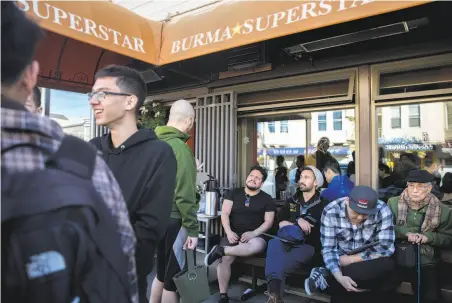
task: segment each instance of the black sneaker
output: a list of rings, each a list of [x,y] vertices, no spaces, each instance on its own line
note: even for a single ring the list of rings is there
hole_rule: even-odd
[[[225,296],[226,297],[221,297],[219,301],[217,302],[220,303],[229,303],[229,297]]]
[[[205,257],[204,262],[205,266],[209,266],[215,262],[217,260],[223,257],[223,253],[220,247],[221,246],[215,245],[211,250]]]
[[[305,291],[307,295],[311,295],[317,291],[326,289],[328,286],[328,284],[325,278],[325,277],[329,275],[329,271],[326,269],[322,267],[317,267],[312,269],[309,278],[306,279],[304,283],[305,289]]]

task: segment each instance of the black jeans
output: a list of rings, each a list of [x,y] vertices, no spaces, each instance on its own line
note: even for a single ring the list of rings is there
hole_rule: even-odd
[[[365,292],[349,292],[340,284],[336,280],[333,276],[329,277],[328,282],[331,295],[331,303],[360,303],[364,302],[368,303],[375,302],[382,302],[389,303],[392,297],[391,291],[398,285],[388,278],[392,275],[394,268],[394,261],[388,257],[384,257],[376,259],[352,264],[341,268],[343,276],[347,276],[357,283],[358,288],[370,290]]]

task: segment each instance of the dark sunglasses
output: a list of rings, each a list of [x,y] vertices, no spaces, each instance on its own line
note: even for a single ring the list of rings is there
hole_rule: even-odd
[[[247,194],[245,196],[246,198],[245,203],[245,207],[249,207],[250,205],[250,200],[251,196]]]

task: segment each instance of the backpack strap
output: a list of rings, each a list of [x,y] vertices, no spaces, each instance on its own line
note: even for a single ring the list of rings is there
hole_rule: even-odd
[[[95,147],[79,138],[68,135],[67,134],[63,139],[60,147],[57,152],[49,157],[46,162],[46,167],[51,168],[56,168],[69,173],[74,174],[84,179],[91,179],[94,171],[97,155],[97,151]]]

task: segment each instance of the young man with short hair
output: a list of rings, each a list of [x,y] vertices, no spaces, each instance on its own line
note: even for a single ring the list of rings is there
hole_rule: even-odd
[[[341,171],[340,166],[337,160],[333,158],[329,158],[326,162],[323,172],[325,176],[328,186],[321,194],[321,198],[322,197],[330,202],[349,195],[350,191],[354,188],[355,184],[351,181],[349,179],[347,175],[341,175]]]
[[[111,131],[104,136],[95,138],[91,141],[103,154],[104,158],[115,176],[121,188],[128,207],[131,222],[137,236],[136,258],[139,294],[141,303],[147,302],[146,294],[147,288],[147,275],[152,271],[154,254],[157,244],[164,234],[169,220],[174,194],[176,175],[176,161],[173,151],[167,143],[159,140],[152,129],[137,129],[137,114],[146,97],[146,84],[141,74],[129,67],[112,65],[104,68],[97,72],[95,76],[95,83],[89,96],[90,103],[96,119],[96,124],[108,127]]]
[[[245,187],[232,190],[227,194],[223,202],[221,217],[223,227],[227,236],[221,240],[219,245],[213,247],[209,254],[206,255],[205,262],[207,267],[217,260],[222,259],[217,268],[217,274],[221,297],[219,303],[227,303],[229,300],[227,293],[229,281],[231,273],[231,265],[234,261],[236,257],[245,257],[254,255],[263,252],[266,247],[266,242],[261,235],[267,231],[272,227],[276,208],[276,206],[271,196],[260,190],[267,177],[267,171],[262,166],[253,166],[247,178]]]
[[[65,136],[61,127],[54,121],[46,117],[33,114],[26,110],[25,105],[27,98],[31,95],[36,86],[39,69],[39,63],[33,60],[36,48],[43,35],[42,29],[32,21],[11,1],[1,1],[1,30],[2,34],[1,53],[1,93],[1,122],[2,174],[28,172],[46,169],[47,160],[58,151]],[[112,234],[116,231],[120,236],[122,252],[127,259],[129,266],[127,272],[130,284],[131,302],[138,302],[134,254],[135,250],[135,235],[129,220],[126,205],[119,186],[110,170],[99,155],[95,161],[94,171],[91,180],[95,189],[112,214],[117,230],[111,230]],[[10,300],[16,303],[23,294],[21,289],[16,288],[11,291],[17,294]],[[31,297],[38,291],[29,289],[27,295]],[[7,207],[6,200],[2,200],[2,209]],[[2,292],[7,293],[10,289],[4,288],[2,282]],[[49,288],[54,284],[49,282]]]
[[[36,85],[33,89],[33,93],[29,95],[25,103],[25,107],[31,112],[35,114],[42,114],[41,97],[41,92],[40,90]]]

